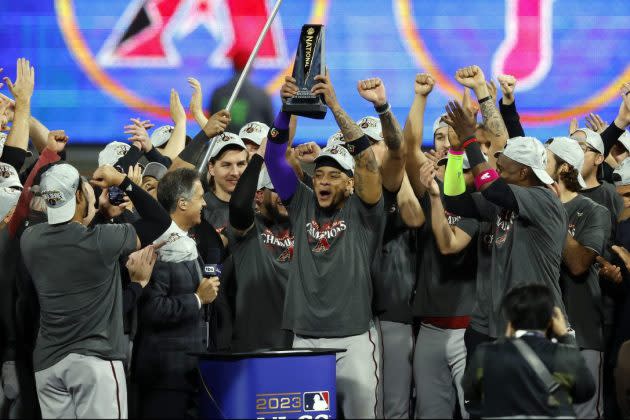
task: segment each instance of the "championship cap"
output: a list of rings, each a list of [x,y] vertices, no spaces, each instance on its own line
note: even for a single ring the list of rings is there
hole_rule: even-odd
[[[22,185],[20,181],[19,176],[17,172],[13,166],[7,163],[0,162],[0,188],[4,188],[4,187],[22,190]]]
[[[73,218],[76,207],[76,202],[75,195],[79,185],[80,177],[78,171],[71,165],[65,163],[57,165],[54,165],[44,172],[41,177],[40,188],[42,197],[45,201],[47,206],[48,224],[57,224],[67,222]]]
[[[628,131],[624,130],[623,134],[618,138],[618,140],[626,149],[626,150],[630,151],[630,134]]]
[[[5,141],[6,143],[7,135],[7,134],[3,132],[0,132],[0,155],[1,157],[3,152]]]
[[[155,129],[152,133],[150,137],[151,142],[154,147],[160,147],[169,141],[170,138],[174,129],[174,126],[168,125],[164,125]]]
[[[554,137],[548,146],[548,150],[554,153],[558,157],[570,165],[578,171],[578,182],[582,188],[587,188],[586,184],[580,172],[582,169],[584,162],[584,153],[578,142],[567,137]]]
[[[341,131],[339,131],[334,134],[328,138],[327,142],[326,147],[329,147],[335,145],[341,145],[345,144],[343,135]]]
[[[547,151],[539,140],[532,137],[515,137],[508,140],[505,149],[501,152],[497,152],[495,156],[502,154],[511,159],[526,166],[530,167],[538,179],[545,184],[549,185],[555,183],[546,171],[547,157]]]
[[[211,146],[213,149],[209,159],[212,159],[219,155],[226,147],[231,146],[236,146],[244,150],[247,148],[244,143],[238,135],[229,132],[225,132],[212,138]]]
[[[381,123],[379,119],[371,116],[367,116],[357,121],[357,125],[361,128],[362,132],[370,138],[376,141],[383,141],[383,136]]]
[[[147,177],[152,177],[159,181],[162,179],[167,172],[168,169],[165,166],[158,162],[149,162],[145,167],[142,173],[142,178]]]
[[[574,132],[580,131],[584,133],[586,137],[585,141],[591,148],[595,150],[599,153],[603,155],[605,150],[603,142],[601,135],[592,130],[588,128],[579,128]]]
[[[274,190],[274,187],[271,180],[267,170],[266,167],[263,167],[259,175],[257,186],[257,190],[265,189]]]
[[[323,159],[328,158],[334,160],[343,170],[351,172],[353,175],[355,163],[354,159],[347,149],[341,145],[335,145],[328,147],[328,146],[324,148],[319,156],[315,159],[315,163]]]
[[[249,123],[242,127],[239,133],[239,137],[244,140],[248,140],[260,146],[262,142],[267,136],[269,131],[269,127],[265,124],[260,122],[255,121]]]
[[[630,185],[630,156],[622,161],[620,165],[613,171],[613,180],[616,186],[621,186]]]
[[[17,203],[21,193],[20,191],[12,188],[6,187],[0,187],[0,222],[8,215],[10,211]]]
[[[99,153],[98,158],[98,166],[109,165],[113,166],[117,161],[128,152],[131,146],[128,144],[116,141],[113,141],[106,145],[106,147]]]

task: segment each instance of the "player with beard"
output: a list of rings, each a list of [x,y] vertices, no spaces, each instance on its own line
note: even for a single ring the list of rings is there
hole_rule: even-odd
[[[240,178],[230,200],[230,226],[228,231],[230,252],[233,256],[235,269],[234,283],[225,285],[231,303],[234,318],[231,349],[235,351],[248,351],[265,348],[291,348],[293,338],[290,332],[282,329],[282,315],[290,264],[293,254],[293,235],[287,211],[273,187],[266,170],[263,166],[267,139],[263,139],[258,149]],[[254,213],[254,201],[258,213]]]
[[[506,291],[513,286],[530,283],[543,283],[550,288],[554,297],[554,304],[564,310],[558,279],[567,226],[566,213],[560,201],[547,186],[554,183],[545,170],[547,157],[546,151],[538,140],[530,137],[518,137],[510,140],[502,153],[497,154],[496,170],[484,158],[474,136],[476,126],[474,115],[456,102],[451,102],[447,108],[448,116],[444,119],[457,132],[457,143],[451,142],[455,153],[465,151],[470,162],[478,193],[471,194],[464,189],[459,192],[447,192],[445,198],[445,208],[453,214],[494,222],[493,230],[482,237],[478,254],[477,281],[477,298],[465,338],[468,354],[472,354],[476,345],[503,335],[507,322],[501,310],[501,301]],[[474,89],[483,111],[491,97],[480,97],[481,87],[485,85],[484,75],[476,65],[458,70],[456,78],[464,85]],[[484,125],[497,133],[499,115],[494,105]],[[445,188],[462,178],[461,169],[447,172],[445,178]]]
[[[318,82],[313,88],[313,93],[323,95],[342,132],[347,147],[337,145],[325,148],[315,162],[316,166],[312,189],[300,182],[285,159],[290,115],[280,112],[270,131],[265,159],[273,185],[288,209],[295,236],[294,260],[290,269],[285,305],[283,326],[295,334],[293,347],[327,348],[331,347],[346,348],[346,352],[337,355],[337,379],[338,405],[346,418],[373,418],[382,416],[378,398],[379,378],[379,345],[372,310],[372,279],[370,267],[381,241],[383,208],[382,185],[391,190],[398,190],[404,175],[404,151],[401,130],[387,102],[384,85],[378,78],[360,81],[357,89],[363,98],[373,103],[381,121],[385,141],[388,147],[382,167],[379,168],[368,138],[340,106],[328,75],[315,77]],[[285,89],[298,93],[296,88],[286,86],[290,80],[285,79]]]
[[[210,190],[205,193],[204,198],[207,204],[204,210],[204,219],[214,227],[221,234],[228,225],[229,213],[229,201],[238,181],[247,165],[248,159],[248,154],[246,146],[240,137],[232,133],[224,132],[216,137],[214,149],[211,154],[208,166],[208,174],[211,178]]]
[[[577,343],[589,369],[595,379],[596,393],[589,401],[574,406],[578,418],[601,418],[603,411],[602,379],[604,345],[603,334],[604,317],[602,304],[602,293],[600,287],[598,269],[594,264],[597,256],[603,254],[610,237],[610,211],[588,198],[578,193],[586,185],[579,171],[584,162],[584,153],[578,143],[566,137],[556,137],[548,146],[547,171],[557,184],[559,196],[568,215],[568,233],[564,249],[560,274],[560,284],[567,313],[572,326],[576,332]]]

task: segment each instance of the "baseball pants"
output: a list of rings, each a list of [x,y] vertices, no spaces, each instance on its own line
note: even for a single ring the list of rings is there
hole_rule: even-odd
[[[412,367],[414,338],[412,326],[408,324],[386,321],[379,321],[382,349],[382,367],[383,399],[384,419],[410,419],[410,403],[413,371]]]
[[[587,402],[580,404],[574,404],[574,408],[577,418],[590,419],[598,419],[603,418],[603,395],[602,388],[603,366],[603,353],[595,350],[582,349],[580,352],[584,358],[585,362],[595,381],[596,389],[595,395]]]
[[[341,348],[348,351],[336,354],[336,384],[338,417],[351,418],[382,418],[382,399],[380,395],[380,346],[379,339],[375,325],[371,321],[369,330],[361,335],[336,338],[318,338],[294,336],[293,348]]]
[[[127,393],[125,379],[125,374],[122,361],[110,361],[91,356],[70,353],[69,355],[49,368],[35,372],[35,378],[40,405],[43,418],[109,418],[126,419],[128,415],[127,410]]]
[[[466,366],[466,348],[464,340],[465,329],[442,329],[429,324],[422,323],[417,338],[413,363],[413,372],[417,398],[415,412],[415,418],[453,418],[455,404],[459,402],[463,419],[467,419],[468,415],[464,407],[464,397],[461,382]]]

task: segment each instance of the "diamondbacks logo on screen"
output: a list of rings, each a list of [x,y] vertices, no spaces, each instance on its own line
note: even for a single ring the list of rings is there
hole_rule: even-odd
[[[236,56],[246,60],[271,12],[274,1],[268,0],[54,0],[58,21],[68,48],[83,71],[103,90],[130,108],[164,118],[168,117],[169,88],[156,92],[155,86],[173,86],[181,93],[188,90],[185,77],[192,75],[202,81],[204,91],[210,91],[218,84],[228,80],[232,73],[231,59]],[[297,2],[285,2],[262,43],[255,63],[257,82],[264,84],[269,92],[277,92],[290,68],[299,37],[300,27],[283,25],[283,14],[296,22],[325,23],[329,0],[309,0]],[[145,83],[149,74],[152,81],[150,86]]]
[[[417,66],[431,74],[436,82],[436,87],[449,97],[461,97],[461,87],[453,77],[457,68],[467,65],[478,64],[488,79],[503,74],[516,76],[521,121],[532,125],[558,123],[594,110],[619,97],[619,86],[630,77],[630,65],[627,59],[619,60],[617,52],[628,48],[630,44],[626,27],[619,19],[619,14],[627,15],[629,9],[626,1],[596,0],[582,3],[569,0],[501,0],[492,1],[450,0],[446,2],[435,2],[429,9],[424,2],[409,0],[392,0],[394,14],[400,35],[407,50]],[[545,107],[539,106],[543,94]]]

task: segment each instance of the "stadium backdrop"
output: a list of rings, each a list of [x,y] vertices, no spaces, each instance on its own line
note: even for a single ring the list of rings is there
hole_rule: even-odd
[[[622,82],[630,80],[630,3],[626,0],[554,0],[285,0],[275,23],[262,48],[252,80],[273,94],[275,108],[280,106],[277,92],[284,74],[290,71],[301,25],[306,22],[326,24],[326,59],[341,103],[356,119],[374,112],[355,92],[358,79],[377,76],[385,80],[391,103],[402,125],[413,95],[413,79],[417,71],[429,71],[437,79],[437,87],[430,99],[426,120],[429,125],[442,111],[447,99],[461,95],[453,74],[459,66],[478,63],[488,77],[505,72],[519,77],[518,107],[527,132],[542,139],[566,132],[571,117],[581,117],[590,112],[597,112],[610,123],[619,104],[618,88]],[[194,76],[204,85],[204,105],[208,103],[210,91],[232,75],[228,58],[234,48],[252,46],[272,6],[270,0],[0,0],[0,39],[2,43],[0,63],[5,75],[14,77],[16,57],[28,56],[37,68],[33,113],[51,128],[64,128],[75,142],[100,143],[123,139],[122,128],[130,116],[141,116],[159,125],[168,122],[169,88],[177,88],[186,107],[192,94],[185,77]],[[313,140],[322,142],[337,129],[330,112],[324,122],[301,119],[297,141]],[[197,129],[190,120],[189,133]],[[427,129],[425,143],[431,138]]]

